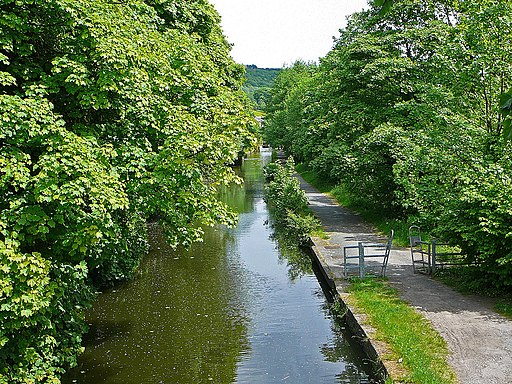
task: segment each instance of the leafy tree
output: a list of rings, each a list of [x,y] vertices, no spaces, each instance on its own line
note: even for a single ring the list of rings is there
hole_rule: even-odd
[[[171,245],[188,244],[201,238],[203,225],[232,224],[236,216],[217,198],[217,186],[238,180],[228,164],[254,144],[254,125],[248,102],[242,91],[243,67],[234,63],[219,25],[219,16],[207,1],[133,0],[112,3],[95,0],[8,0],[0,6],[0,163],[0,190],[2,197],[0,219],[0,317],[3,326],[0,335],[0,382],[56,382],[65,368],[75,363],[83,330],[83,308],[89,303],[90,285],[100,286],[131,277],[147,249],[145,227],[146,221],[157,220],[164,226]]]
[[[313,71],[314,65],[305,63],[301,61],[297,61],[293,66],[283,69],[278,75],[274,81],[274,85],[267,100],[268,105],[265,110],[267,115],[266,127],[264,135],[265,140],[272,143],[276,147],[283,147],[289,151],[291,150],[292,140],[295,138],[294,131],[300,121],[300,116],[295,113],[301,113],[300,107],[295,109],[293,114],[290,110],[292,102],[290,101],[294,96],[295,89],[308,79]],[[300,100],[295,99],[296,106],[300,105]],[[297,93],[296,96],[301,95]]]
[[[280,70],[281,69],[267,68],[259,68],[255,65],[246,65],[246,81],[243,86],[243,89],[254,104],[257,109],[262,110],[265,108],[269,92],[273,82]]]
[[[267,138],[273,145],[282,146],[321,175],[343,185],[359,205],[385,216],[421,224],[424,229],[463,248],[470,261],[476,261],[490,283],[503,286],[512,285],[510,232],[504,223],[510,221],[509,201],[504,197],[509,189],[508,177],[512,172],[507,138],[510,133],[510,94],[506,92],[510,85],[510,49],[504,42],[511,39],[511,5],[506,1],[437,1],[395,0],[392,7],[385,6],[391,2],[376,1],[371,9],[352,15],[333,48],[316,69],[300,72],[294,67],[284,69],[276,81],[267,106]]]

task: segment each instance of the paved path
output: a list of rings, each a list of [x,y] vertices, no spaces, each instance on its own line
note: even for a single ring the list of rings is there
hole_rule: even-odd
[[[409,251],[405,249],[393,249],[389,261],[387,274],[391,284],[398,288],[401,296],[427,318],[447,342],[451,354],[449,362],[457,374],[462,384],[512,384],[512,322],[492,311],[492,300],[480,297],[461,295],[448,287],[426,276],[413,273]],[[355,245],[359,241],[384,241],[382,237],[378,236],[373,228],[364,222],[360,216],[338,205],[334,200],[318,191],[298,177],[310,203],[310,207],[323,224],[324,229],[329,236],[329,240],[314,238],[314,250],[323,260],[324,267],[331,278],[335,281],[338,291],[343,295],[342,261],[344,245]]]

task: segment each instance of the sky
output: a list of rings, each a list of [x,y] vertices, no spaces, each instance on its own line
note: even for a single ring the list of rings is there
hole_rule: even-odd
[[[301,59],[307,61],[317,61],[319,57],[324,57],[333,46],[333,37],[339,36],[339,29],[346,25],[346,16],[367,7],[367,0],[210,0],[222,18],[222,28],[229,42],[234,45],[231,54],[235,61],[242,64],[254,64],[261,68],[280,68]]]

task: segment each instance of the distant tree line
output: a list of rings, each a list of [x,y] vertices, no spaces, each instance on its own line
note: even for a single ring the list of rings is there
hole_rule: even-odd
[[[229,166],[237,156],[254,144],[254,125],[249,101],[240,88],[244,79],[244,67],[233,63],[219,24],[220,17],[206,0],[136,0],[114,1],[85,0],[4,0],[0,6],[0,233],[0,383],[58,383],[61,374],[76,363],[85,329],[84,312],[96,288],[131,277],[146,251],[146,222],[158,221],[164,228],[171,246],[186,245],[201,238],[202,226],[216,223],[233,224],[236,215],[217,199],[217,186],[238,180]]]
[[[480,268],[482,283],[501,288],[512,286],[512,147],[510,139],[510,126],[512,62],[512,4],[508,1],[394,0],[377,2],[367,10],[351,15],[333,49],[316,66],[299,62],[281,72],[275,81],[266,106],[266,140],[274,146],[281,146],[324,178],[340,185],[354,202],[385,217],[419,225],[426,231],[461,247]]]
[[[243,89],[253,103],[255,108],[262,111],[265,107],[265,103],[268,97],[270,88],[272,85],[275,78],[281,69],[273,68],[259,68],[255,65],[246,65],[246,81],[243,86]]]

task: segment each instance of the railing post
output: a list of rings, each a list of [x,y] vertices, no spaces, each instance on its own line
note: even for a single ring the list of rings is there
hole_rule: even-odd
[[[359,256],[359,274],[360,278],[364,278],[365,276],[364,257],[364,246],[362,242],[358,242]]]
[[[348,274],[347,271],[347,249],[348,248],[344,247],[344,265],[343,269],[344,277],[346,278]]]
[[[431,273],[432,275],[435,274],[436,266],[436,242],[435,238],[433,239],[432,240],[432,262]]]

